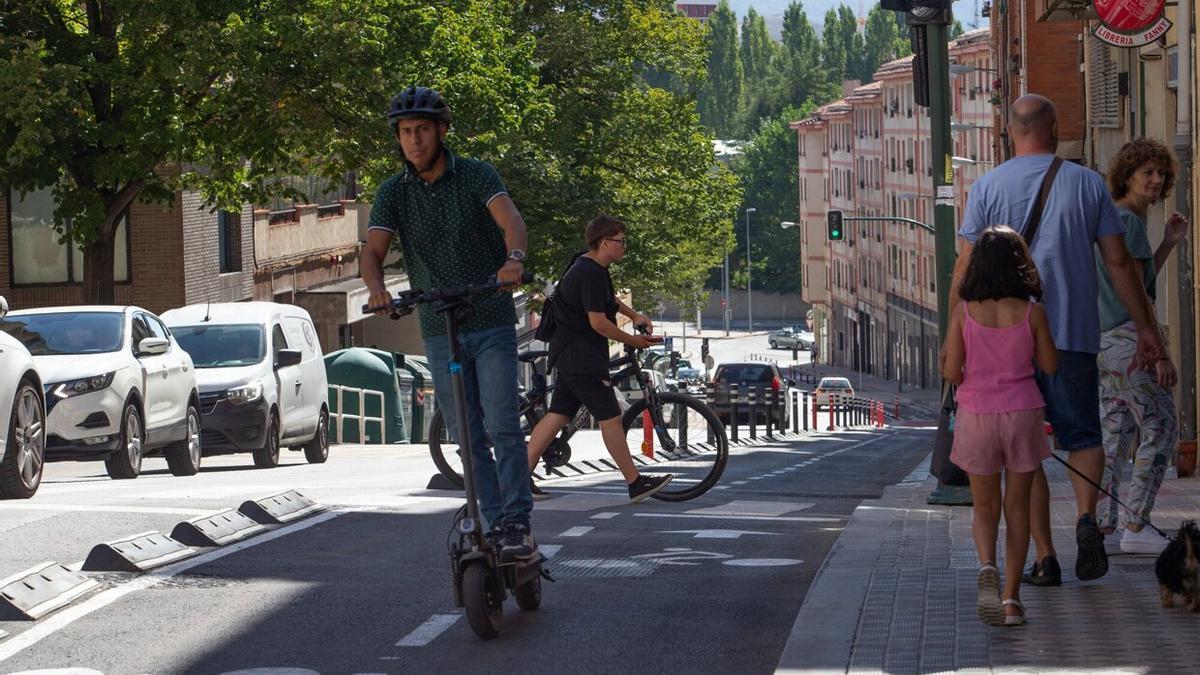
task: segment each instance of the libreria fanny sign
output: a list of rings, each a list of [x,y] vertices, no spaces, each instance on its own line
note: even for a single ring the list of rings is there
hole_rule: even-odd
[[[1101,23],[1093,32],[1098,39],[1115,46],[1130,48],[1146,45],[1164,36],[1173,24],[1164,16],[1165,0],[1094,0],[1094,6]]]

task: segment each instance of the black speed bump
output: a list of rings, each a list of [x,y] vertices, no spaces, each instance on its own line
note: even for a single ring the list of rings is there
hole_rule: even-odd
[[[259,523],[264,525],[283,524],[295,521],[323,510],[325,508],[295,490],[290,490],[279,494],[257,500],[243,502],[238,511]]]
[[[66,605],[99,586],[97,582],[56,562],[46,562],[0,581],[0,619],[19,619],[34,620]],[[0,639],[6,634],[0,630]]]
[[[87,556],[82,569],[88,571],[105,571],[140,572],[185,558],[197,553],[194,549],[160,533],[151,531],[139,534],[129,538],[96,545]]]
[[[177,524],[171,533],[170,537],[188,546],[201,546],[206,547],[227,545],[263,531],[265,527],[242,513],[233,509],[226,509],[215,513],[191,519]]]

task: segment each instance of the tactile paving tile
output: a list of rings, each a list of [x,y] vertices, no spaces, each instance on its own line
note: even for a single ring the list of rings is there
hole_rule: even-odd
[[[552,564],[552,574],[556,577],[646,577],[654,573],[659,566],[656,562],[622,559],[586,559],[554,558]]]

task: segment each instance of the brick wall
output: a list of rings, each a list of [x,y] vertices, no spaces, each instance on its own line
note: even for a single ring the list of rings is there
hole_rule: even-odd
[[[253,210],[250,205],[244,205],[240,215],[241,271],[222,274],[220,268],[218,214],[204,204],[203,196],[194,192],[185,192],[182,196],[182,232],[185,255],[183,264],[186,293],[185,303],[241,301],[252,297],[254,286]]]

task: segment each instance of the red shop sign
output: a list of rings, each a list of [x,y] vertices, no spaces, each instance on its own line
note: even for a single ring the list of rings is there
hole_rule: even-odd
[[[1114,46],[1128,48],[1138,47],[1148,44],[1165,36],[1173,23],[1164,17],[1165,0],[1092,0],[1101,23],[1093,32],[1097,38]]]

